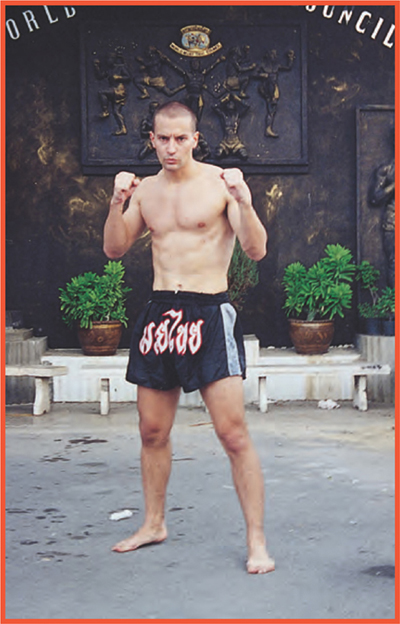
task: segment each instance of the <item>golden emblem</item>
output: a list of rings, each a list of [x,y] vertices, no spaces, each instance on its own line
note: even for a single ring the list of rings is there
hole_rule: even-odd
[[[182,28],[181,31],[182,36],[181,41],[183,48],[180,47],[174,43],[170,43],[170,48],[182,56],[195,57],[209,56],[222,48],[222,44],[218,43],[211,47],[210,47],[210,36],[211,30],[205,26],[197,25],[191,25]]]

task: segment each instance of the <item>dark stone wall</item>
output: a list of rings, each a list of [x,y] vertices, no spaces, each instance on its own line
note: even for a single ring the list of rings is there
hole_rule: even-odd
[[[307,174],[255,175],[248,177],[256,208],[269,233],[269,255],[259,263],[260,282],[250,295],[241,316],[246,333],[256,333],[264,347],[289,345],[286,319],[281,309],[283,297],[281,282],[284,266],[298,259],[308,265],[317,260],[327,243],[340,243],[351,248],[356,258],[356,108],[367,105],[394,105],[394,49],[383,45],[383,39],[394,19],[394,8],[390,6],[354,6],[354,17],[348,25],[337,23],[343,7],[335,6],[332,18],[324,17],[322,5],[310,14],[303,6],[235,6],[231,7],[179,6],[141,7],[133,6],[87,7],[76,5],[76,15],[68,19],[62,6],[51,6],[52,24],[41,6],[7,6],[7,15],[18,27],[20,35],[16,41],[7,36],[7,184],[6,231],[7,310],[23,310],[25,325],[48,336],[51,348],[77,346],[76,337],[62,322],[57,292],[73,275],[90,270],[101,271],[106,259],[102,251],[102,232],[113,184],[112,176],[83,176],[80,161],[79,22],[84,19],[131,20],[175,20],[178,26],[197,23],[207,25],[207,20],[251,22],[304,19],[308,30],[308,96],[309,170]],[[145,237],[125,256],[127,283],[133,288],[127,303],[131,326],[151,289],[151,259],[149,241]],[[354,308],[337,325],[335,344],[351,343],[357,327]],[[356,19],[364,9],[373,14],[363,35],[355,30]],[[26,10],[33,11],[39,28],[30,33],[22,14]],[[375,40],[370,36],[380,16],[385,20]],[[128,346],[129,333],[125,331],[122,346]]]

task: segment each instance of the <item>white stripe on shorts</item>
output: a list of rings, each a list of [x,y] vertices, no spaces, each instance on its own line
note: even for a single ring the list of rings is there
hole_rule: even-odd
[[[220,306],[222,316],[224,331],[226,350],[229,374],[232,376],[242,374],[241,366],[240,365],[238,349],[234,335],[234,330],[237,314],[235,309],[231,303],[222,303]]]

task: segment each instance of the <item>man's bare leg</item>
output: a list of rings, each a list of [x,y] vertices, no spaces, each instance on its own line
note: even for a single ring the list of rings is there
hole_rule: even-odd
[[[138,398],[139,424],[142,443],[141,462],[143,488],[145,503],[145,519],[141,528],[131,536],[115,545],[112,550],[119,552],[127,552],[148,544],[162,542],[167,538],[167,529],[165,523],[165,500],[167,487],[171,469],[171,446],[169,434],[172,427],[179,398],[180,388],[169,391],[161,391],[138,387]]]
[[[245,421],[243,402],[243,383],[241,377],[234,376],[210,384],[202,389],[202,395],[209,411],[219,438],[230,459],[234,483],[244,515],[247,529],[247,543],[248,553],[247,568],[248,572],[254,574],[266,573],[275,570],[275,564],[267,552],[264,531],[264,486],[261,468],[258,456],[249,435]]]

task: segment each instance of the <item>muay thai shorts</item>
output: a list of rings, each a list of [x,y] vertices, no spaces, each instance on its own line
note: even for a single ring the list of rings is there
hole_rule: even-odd
[[[242,331],[236,310],[230,302],[227,293],[209,294],[191,292],[153,291],[151,298],[136,322],[133,333],[126,377],[127,381],[141,386],[165,391],[181,386],[185,392],[191,392],[215,381],[231,376],[238,375],[245,379],[245,355]]]

